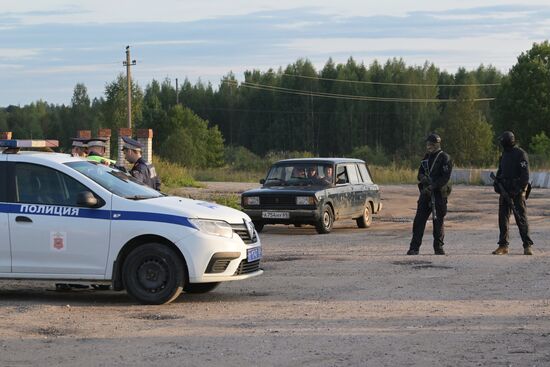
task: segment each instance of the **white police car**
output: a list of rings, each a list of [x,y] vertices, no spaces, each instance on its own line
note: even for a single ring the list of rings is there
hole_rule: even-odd
[[[18,152],[17,148],[29,145],[40,146],[41,142],[31,141],[0,140],[0,146],[8,148],[0,156],[0,279],[41,279],[97,283],[110,282],[114,290],[126,290],[134,299],[146,304],[163,304],[173,300],[183,291],[194,293],[209,292],[221,282],[244,279],[260,275],[261,243],[249,217],[242,212],[217,204],[165,195],[136,182],[120,171],[65,154],[36,152]]]

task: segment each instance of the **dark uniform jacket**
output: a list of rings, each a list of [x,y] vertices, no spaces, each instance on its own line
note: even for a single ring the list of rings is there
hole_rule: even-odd
[[[430,184],[434,191],[440,191],[444,197],[448,196],[450,193],[450,186],[449,182],[452,170],[452,162],[449,155],[441,150],[439,150],[433,153],[428,153],[424,156],[423,161],[427,161],[428,171],[423,163],[421,164],[418,173],[419,187],[420,191]]]
[[[527,153],[523,149],[513,146],[515,147],[506,147],[499,161],[499,165],[496,176],[500,181],[507,192],[513,196],[519,194],[527,188],[529,181],[529,166]],[[497,185],[494,189],[498,190]]]
[[[156,171],[152,164],[148,163],[140,157],[135,163],[130,172],[130,173],[134,178],[148,186],[158,191],[160,190],[161,182],[159,178],[156,173]]]

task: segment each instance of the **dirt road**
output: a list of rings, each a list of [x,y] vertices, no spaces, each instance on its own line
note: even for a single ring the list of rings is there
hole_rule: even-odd
[[[450,201],[446,232],[446,256],[432,256],[430,224],[419,256],[406,256],[416,200],[416,188],[412,186],[388,186],[382,188],[384,208],[369,230],[358,229],[353,221],[337,222],[331,235],[318,235],[312,227],[267,226],[261,236],[264,248],[263,276],[245,281],[225,284],[206,295],[183,295],[173,304],[155,307],[136,305],[123,293],[84,290],[65,293],[54,292],[52,283],[0,282],[0,366],[56,365],[61,366],[363,366],[550,366],[550,190],[535,189],[528,203],[532,236],[536,243],[535,256],[523,256],[517,228],[512,227],[511,255],[505,256],[489,255],[497,244],[497,198],[491,188],[456,186]],[[241,191],[245,186],[222,184],[209,190]]]

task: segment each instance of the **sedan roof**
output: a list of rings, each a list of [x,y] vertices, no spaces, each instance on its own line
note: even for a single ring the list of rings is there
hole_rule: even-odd
[[[297,158],[293,159],[287,159],[276,162],[275,164],[296,164],[301,163],[308,164],[306,163],[323,164],[330,164],[353,163],[366,163],[362,160],[353,158]]]

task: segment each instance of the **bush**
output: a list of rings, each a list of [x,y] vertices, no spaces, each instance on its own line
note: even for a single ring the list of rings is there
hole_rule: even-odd
[[[246,148],[241,146],[236,147],[226,147],[224,153],[225,158],[225,162],[233,169],[240,170],[265,170],[266,164],[264,160]]]
[[[162,182],[163,187],[173,188],[178,187],[201,187],[194,179],[186,168],[182,166],[175,163],[170,162],[157,156],[153,158],[155,168]]]
[[[350,154],[351,157],[363,160],[369,164],[383,166],[389,165],[391,161],[389,157],[386,154],[381,147],[376,147],[376,149],[373,149],[366,145],[358,147],[356,147]]]
[[[550,138],[546,135],[544,131],[532,137],[530,145],[531,151],[536,155],[542,157],[550,158]]]
[[[314,154],[310,152],[304,151],[269,151],[264,158],[267,164],[267,167],[270,167],[274,163],[280,160],[286,159],[299,158],[313,158]]]

